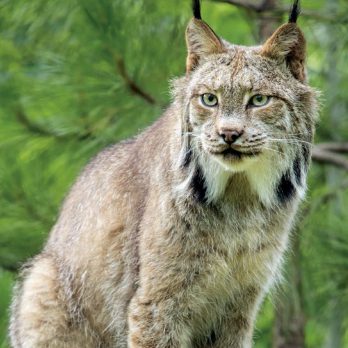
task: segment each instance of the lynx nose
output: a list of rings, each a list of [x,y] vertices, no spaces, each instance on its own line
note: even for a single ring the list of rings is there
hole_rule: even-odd
[[[219,132],[219,134],[227,144],[231,145],[232,144],[243,134],[243,130],[229,129],[221,129]]]

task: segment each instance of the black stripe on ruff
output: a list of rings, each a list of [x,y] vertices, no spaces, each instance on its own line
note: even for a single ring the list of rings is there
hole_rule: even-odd
[[[206,203],[207,199],[206,194],[207,190],[205,181],[202,170],[198,165],[193,176],[190,184],[193,196],[195,200],[201,203]]]
[[[294,196],[296,192],[295,186],[294,185],[291,180],[291,176],[288,170],[285,174],[283,174],[278,184],[276,191],[277,196],[278,200],[281,204],[285,204],[291,200]]]
[[[187,168],[191,162],[192,160],[192,150],[190,147],[188,150],[187,148],[184,156],[183,161],[181,166],[184,168]]]

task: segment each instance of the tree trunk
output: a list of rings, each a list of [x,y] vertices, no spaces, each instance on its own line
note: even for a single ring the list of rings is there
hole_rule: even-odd
[[[330,137],[336,141],[341,140],[339,137],[339,133],[335,131],[340,127],[342,121],[345,117],[346,113],[343,103],[337,103],[337,95],[340,90],[340,75],[337,69],[337,62],[341,53],[337,42],[332,35],[335,35],[334,28],[330,25],[329,28],[327,58],[328,67],[327,80],[327,95],[328,115],[330,115],[330,128],[332,131]],[[324,347],[327,348],[337,347],[338,348],[343,347],[343,334],[344,336],[343,323],[345,310],[339,298],[332,298],[329,316],[329,320],[328,331]],[[329,167],[326,173],[326,179],[329,187],[335,187],[337,183],[342,181],[342,173],[333,167]],[[341,196],[337,195],[335,199],[331,201],[330,205],[331,215],[339,215],[342,205]],[[339,9],[339,0],[326,0],[328,13],[336,14]]]
[[[263,42],[272,35],[272,34],[276,29],[282,22],[282,15],[275,11],[277,7],[277,0],[264,0],[260,6],[263,10],[259,12],[258,20],[258,28],[259,42]]]

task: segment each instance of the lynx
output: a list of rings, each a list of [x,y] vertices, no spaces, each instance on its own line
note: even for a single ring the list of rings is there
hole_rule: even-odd
[[[82,173],[65,200],[59,217],[42,252],[24,267],[23,280],[17,287],[12,309],[10,336],[13,347],[35,348],[46,347],[128,347],[132,348],[251,347],[255,317],[265,294],[280,276],[280,268],[298,205],[304,195],[317,110],[316,92],[306,83],[305,60],[305,38],[296,23],[299,12],[298,0],[294,2],[288,23],[282,25],[262,46],[248,47],[233,45],[218,37],[201,17],[199,0],[193,2],[194,16],[187,26],[186,37],[188,52],[185,76],[173,81],[173,102],[161,118],[135,138],[109,147],[94,158]]]

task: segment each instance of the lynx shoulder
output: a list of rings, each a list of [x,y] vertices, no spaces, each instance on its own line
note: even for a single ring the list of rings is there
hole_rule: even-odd
[[[249,47],[233,45],[219,38],[201,18],[199,0],[194,3],[194,18],[189,22],[186,33],[187,50],[186,75],[173,82],[173,103],[159,120],[134,139],[108,148],[101,153],[85,168],[65,200],[59,217],[41,254],[26,265],[13,302],[10,332],[12,347],[129,347],[134,348],[251,347],[254,322],[261,300],[279,276],[281,263],[296,210],[306,190],[306,179],[317,112],[316,93],[307,85],[305,67],[305,38],[297,25],[298,1],[294,3],[289,22],[283,25],[261,46]]]

